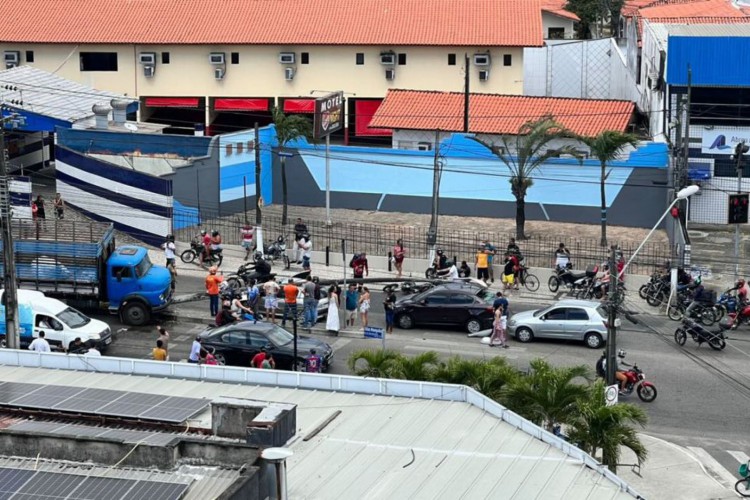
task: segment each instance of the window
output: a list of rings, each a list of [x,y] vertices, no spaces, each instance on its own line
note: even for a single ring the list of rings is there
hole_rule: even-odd
[[[247,338],[245,332],[239,331],[230,331],[224,334],[223,334],[221,338],[222,342],[230,344],[241,345],[247,343]]]
[[[91,319],[81,313],[72,307],[69,307],[64,310],[58,314],[58,318],[67,325],[72,328],[77,328],[85,325],[90,323]]]
[[[577,321],[589,321],[588,313],[583,309],[573,308],[568,309],[567,319]]]
[[[228,144],[226,145],[225,154],[228,156],[232,154],[233,149],[232,144]]]
[[[303,64],[304,65],[309,64],[309,53],[305,52],[302,52],[301,55],[301,64]]]
[[[255,142],[251,140],[247,142],[247,151],[249,152],[254,150],[255,148]]]
[[[168,52],[162,52],[161,55],[161,63],[164,64],[169,64],[170,62],[170,53]]]
[[[80,70],[85,72],[90,71],[118,71],[118,56],[116,52],[81,52],[79,57],[80,61]]]
[[[239,53],[237,52],[232,52],[230,56],[231,60],[231,64],[239,64]]]
[[[545,315],[545,319],[549,321],[558,321],[566,319],[566,308],[557,308],[559,309],[554,309],[550,311]]]
[[[242,143],[237,143],[236,146],[236,152],[237,154],[241,154],[243,152],[243,148],[244,144]]]
[[[512,64],[512,55],[510,54],[504,54],[503,57],[503,65],[506,66],[511,66]]]
[[[439,294],[434,294],[425,298],[426,303],[430,305],[444,304],[448,303],[448,297],[447,295]]]
[[[128,266],[112,266],[112,276],[116,278],[132,278],[132,269]]]
[[[364,58],[364,53],[356,53],[356,65],[364,65],[364,61],[365,57]]]
[[[454,54],[448,54],[448,65],[454,66],[455,64],[456,66],[456,54],[452,53]]]
[[[398,65],[406,65],[407,60],[407,56],[405,53],[401,53],[399,54],[398,55]]]
[[[260,348],[268,345],[269,341],[262,335],[258,333],[252,332],[247,332],[248,344],[254,347]]]
[[[135,266],[135,273],[138,278],[143,278],[151,270],[152,264],[148,255],[146,255],[140,262],[140,263]]]
[[[547,38],[550,39],[564,39],[565,35],[565,30],[564,28],[556,27],[552,27],[548,28],[548,34]]]
[[[466,305],[474,303],[474,297],[469,295],[461,294],[455,294],[450,297],[449,303],[452,305]]]
[[[53,317],[40,314],[36,316],[35,327],[43,329],[52,329],[58,331],[63,331],[63,325]]]
[[[27,63],[33,63],[34,61],[34,51],[30,50],[27,50],[25,53],[25,58]]]

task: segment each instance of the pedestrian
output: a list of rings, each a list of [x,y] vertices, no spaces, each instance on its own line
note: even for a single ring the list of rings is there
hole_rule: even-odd
[[[159,325],[157,329],[159,336],[157,340],[161,341],[163,349],[167,352],[167,360],[169,356],[169,347],[170,335],[167,330],[163,327]]]
[[[554,254],[555,260],[555,267],[561,269],[565,269],[570,262],[570,251],[565,247],[564,243],[561,242],[556,250]]]
[[[278,296],[280,289],[279,285],[273,278],[269,278],[267,282],[263,286],[265,297],[265,308],[266,320],[270,319],[272,323],[276,324],[276,310],[278,307]]]
[[[369,276],[369,269],[367,257],[365,252],[361,252],[352,262],[352,265],[354,278],[362,278],[365,276]]]
[[[384,301],[384,306],[386,326],[386,333],[391,334],[393,333],[394,322],[395,318],[395,312],[396,296],[394,292],[391,288],[388,288],[386,294]]]
[[[502,282],[504,286],[504,290],[514,287],[516,267],[515,263],[510,254],[506,253],[505,258],[503,270]]]
[[[87,348],[82,342],[81,337],[76,337],[73,342],[69,345],[68,350],[68,354],[82,354],[86,352]]]
[[[294,228],[295,238],[295,242],[298,242],[302,239],[303,235],[309,234],[308,229],[306,225],[301,218],[297,218]],[[295,248],[294,257],[296,264],[302,264],[302,260],[301,249],[297,246]]]
[[[322,297],[321,291],[321,287],[319,283],[319,278],[314,276],[312,280],[315,286],[313,293],[314,302],[313,315],[313,325],[317,324],[318,318],[318,311],[319,303]]]
[[[311,330],[315,323],[315,312],[316,306],[315,293],[316,285],[313,281],[311,276],[308,275],[302,288],[304,296],[303,301],[303,328]]]
[[[257,285],[256,279],[252,278],[248,281],[247,292],[247,307],[251,310],[254,319],[254,323],[257,323],[258,317],[258,312],[260,300],[260,292]]]
[[[519,247],[516,242],[515,238],[511,237],[507,246],[506,251],[508,253],[512,255],[516,255],[520,256],[521,252]]]
[[[471,276],[471,270],[466,261],[462,261],[460,266],[459,269],[459,277],[463,278],[467,278]]]
[[[339,308],[340,304],[339,293],[338,289],[336,285],[332,285],[328,291],[328,310],[326,324],[326,330],[332,332],[338,333],[340,329]]]
[[[65,203],[60,193],[56,193],[56,195],[53,203],[56,216],[60,220],[64,219],[64,215]]]
[[[504,308],[499,304],[494,311],[493,329],[491,338],[490,339],[490,347],[500,346],[504,348],[508,348],[505,332],[505,323]]]
[[[218,270],[216,266],[212,266],[209,270],[209,273],[205,280],[205,286],[209,297],[211,317],[215,318],[219,311],[219,301],[220,283],[223,282],[223,275],[217,275]]]
[[[312,254],[312,243],[309,235],[305,234],[300,239],[298,242],[298,246],[302,256],[302,266],[304,271],[310,271],[310,266]]]
[[[267,355],[267,351],[266,347],[261,347],[260,351],[254,355],[251,361],[251,367],[256,368],[260,368]]]
[[[478,247],[477,253],[475,257],[475,263],[477,271],[477,278],[484,281],[486,285],[489,278],[488,261],[488,255],[486,250],[483,245]]]
[[[266,355],[261,363],[260,369],[275,369],[275,361],[273,357],[270,353],[266,353]]]
[[[192,343],[191,348],[188,359],[188,363],[198,364],[200,362],[201,356],[203,349],[201,344],[202,340],[199,334]]]
[[[44,331],[39,331],[38,338],[34,339],[28,347],[29,350],[37,352],[51,352],[50,346],[48,342],[45,338],[45,334]]]
[[[359,307],[360,317],[362,324],[362,328],[364,329],[368,327],[368,314],[370,307],[370,293],[368,288],[365,285],[362,289],[362,292],[359,298]]]
[[[400,278],[402,275],[402,269],[406,251],[405,251],[402,240],[398,239],[393,249],[393,256],[394,264],[396,268],[397,272],[397,278]]]
[[[359,293],[355,284],[351,283],[349,285],[345,295],[345,327],[354,326],[356,318],[356,314],[359,303]]]
[[[320,373],[322,370],[322,358],[317,354],[315,349],[310,349],[310,353],[305,357],[305,372],[312,373]]]
[[[35,204],[36,202],[37,210],[37,218],[41,220],[43,220],[46,218],[43,197],[42,195],[38,195]]]
[[[219,365],[218,361],[213,353],[209,351],[206,351],[205,356],[204,364],[209,365]]]
[[[231,313],[236,320],[244,321],[242,320],[255,320],[252,309],[251,309],[242,303],[241,296],[236,296],[231,300],[230,309]]]
[[[496,309],[498,307],[503,307],[503,313],[507,318],[509,307],[509,303],[507,299],[501,291],[496,292],[496,297],[493,302],[493,309]]]
[[[38,217],[38,207],[35,201],[32,201],[31,204],[32,219],[36,224]]]
[[[171,289],[174,290],[176,283],[176,248],[174,235],[168,234],[165,239],[165,243],[160,246],[164,251],[167,269],[170,271],[171,279]]]
[[[164,349],[163,342],[160,340],[156,340],[156,347],[152,351],[152,356],[154,360],[159,361],[167,361],[168,355],[166,349]]]
[[[254,229],[251,225],[246,223],[241,230],[242,240],[242,246],[246,252],[244,260],[247,261],[254,248]]]
[[[288,316],[294,322],[297,317],[297,300],[299,293],[299,288],[293,283],[293,279],[289,278],[286,285],[283,287],[284,297],[284,310],[281,327],[285,327],[286,321]]]
[[[493,265],[494,255],[496,254],[496,250],[495,246],[490,243],[486,238],[483,243],[485,250],[487,254],[488,268],[489,276],[491,283],[494,283],[494,270]]]

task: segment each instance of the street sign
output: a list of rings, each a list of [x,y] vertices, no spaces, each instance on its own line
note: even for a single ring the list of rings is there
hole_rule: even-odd
[[[369,327],[364,329],[364,337],[372,339],[384,339],[384,329],[377,327]]]
[[[605,390],[605,400],[606,406],[613,406],[618,403],[619,390],[619,386],[617,384],[608,386]]]
[[[320,98],[316,99],[314,113],[314,138],[320,139],[325,137],[344,128],[344,109],[345,103],[342,90],[327,95]]]

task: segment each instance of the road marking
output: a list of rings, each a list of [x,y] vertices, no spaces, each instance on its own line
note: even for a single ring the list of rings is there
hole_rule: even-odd
[[[180,335],[174,338],[174,342],[178,342],[188,340],[190,337],[190,335],[184,334],[185,335]]]
[[[725,468],[704,449],[697,447],[686,447],[690,452],[699,459],[700,463],[704,466],[707,472],[715,479],[725,487],[732,489],[737,479],[734,474],[730,472]]]
[[[330,345],[335,350],[341,349],[348,344],[351,343],[352,339],[344,338],[340,338]]]
[[[403,349],[415,351],[433,351],[453,355],[462,355],[480,357],[493,357],[502,354],[504,358],[512,359],[516,359],[519,357],[513,354],[513,351],[509,350],[503,350],[502,348],[492,349],[488,347],[485,349],[470,350],[465,350],[445,348],[411,345],[407,345]]]
[[[727,450],[727,453],[737,460],[740,464],[744,464],[749,462],[750,461],[750,457],[745,453],[740,451],[737,451]]]

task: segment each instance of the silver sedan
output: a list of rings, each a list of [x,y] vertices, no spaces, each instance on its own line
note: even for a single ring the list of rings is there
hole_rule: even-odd
[[[607,340],[606,312],[600,302],[580,300],[562,300],[553,305],[546,308],[530,311],[526,311],[513,315],[508,322],[508,332],[521,342],[530,342],[536,338],[544,338],[583,341],[587,347],[594,349],[600,348]]]

